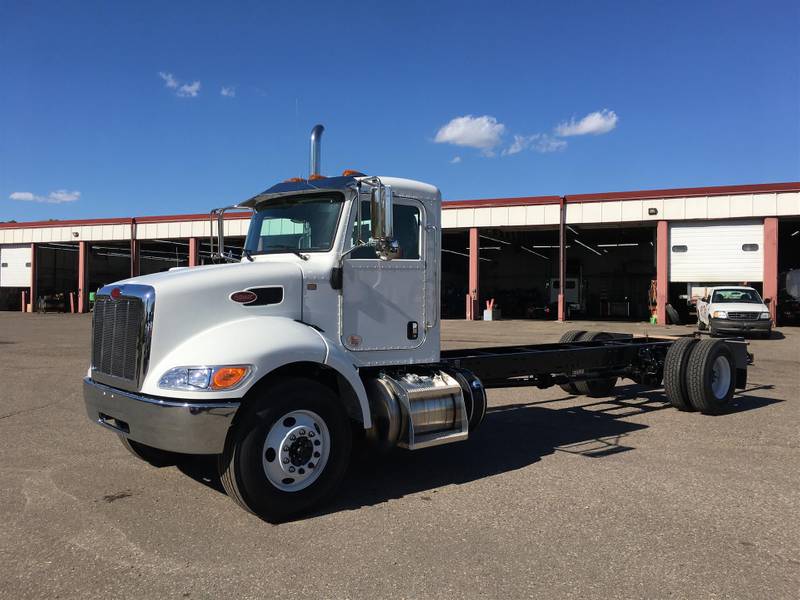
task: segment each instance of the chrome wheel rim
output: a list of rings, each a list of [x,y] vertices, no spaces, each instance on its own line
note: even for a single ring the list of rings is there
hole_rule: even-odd
[[[295,492],[306,488],[319,478],[327,463],[330,452],[330,434],[324,420],[314,412],[305,410],[296,410],[285,414],[269,428],[262,450],[262,462],[265,474],[270,483],[278,489],[288,492]]]
[[[716,399],[724,399],[729,390],[731,381],[731,367],[729,362],[725,356],[718,356],[713,362],[711,374],[711,383],[712,391]]]

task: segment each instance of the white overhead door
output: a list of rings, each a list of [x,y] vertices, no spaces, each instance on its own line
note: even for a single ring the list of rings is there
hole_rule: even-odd
[[[724,282],[728,283],[745,282],[763,282],[763,222],[757,221],[720,222],[707,221],[670,225],[670,260],[669,264],[670,282]]]
[[[0,287],[29,287],[31,283],[31,247],[28,243],[24,245],[12,245],[0,246]]]

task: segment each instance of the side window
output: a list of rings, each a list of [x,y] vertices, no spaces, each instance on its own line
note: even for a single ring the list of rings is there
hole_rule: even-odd
[[[411,260],[420,260],[421,222],[420,211],[417,207],[395,203],[393,210],[393,221],[394,235],[401,249],[400,259]],[[352,244],[357,243],[359,227],[361,235],[361,240],[366,241],[370,238],[370,202],[362,201],[361,205],[362,209],[361,222],[354,223],[352,238]],[[351,254],[352,258],[361,259],[371,259],[378,258],[375,250],[371,247],[358,247]]]

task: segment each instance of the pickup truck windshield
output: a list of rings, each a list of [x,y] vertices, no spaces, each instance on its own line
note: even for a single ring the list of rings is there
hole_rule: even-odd
[[[745,303],[762,304],[762,300],[755,290],[739,289],[721,289],[719,290],[715,290],[711,301],[713,303]]]
[[[276,199],[261,206],[252,217],[244,247],[251,255],[299,252],[326,252],[332,248],[343,203],[343,197],[338,194],[317,196],[304,196]]]

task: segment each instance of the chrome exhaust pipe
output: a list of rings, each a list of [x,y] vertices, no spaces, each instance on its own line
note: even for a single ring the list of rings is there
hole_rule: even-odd
[[[324,130],[324,125],[318,124],[312,128],[310,139],[310,170],[309,177],[317,176],[320,175],[321,163],[321,137]]]

